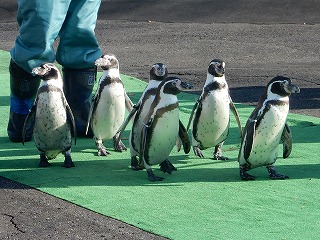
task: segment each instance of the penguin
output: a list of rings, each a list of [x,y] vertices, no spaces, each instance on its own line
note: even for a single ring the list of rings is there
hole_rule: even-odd
[[[246,123],[239,153],[238,158],[241,179],[246,180],[253,180],[256,178],[246,172],[257,167],[266,166],[270,179],[285,179],[289,176],[277,173],[274,166],[278,156],[278,145],[280,141],[283,143],[283,158],[287,158],[290,154],[292,150],[292,137],[291,132],[286,120],[289,110],[289,96],[293,93],[299,93],[300,91],[299,86],[293,85],[289,77],[277,76],[270,80],[264,92],[261,96],[256,107],[253,111]]]
[[[213,159],[218,160],[227,160],[228,158],[222,155],[222,146],[229,133],[230,113],[230,108],[236,118],[241,138],[242,129],[239,115],[229,93],[229,88],[225,76],[225,61],[218,59],[214,59],[208,64],[207,77],[200,96],[196,102],[190,116],[187,128],[188,130],[192,121],[192,145],[194,154],[202,159],[204,156],[201,151],[214,146]]]
[[[108,156],[110,153],[103,144],[103,140],[105,140],[113,138],[114,142],[114,150],[120,152],[126,150],[125,146],[121,141],[121,140],[116,143],[117,133],[118,130],[124,120],[125,112],[126,108],[129,112],[133,109],[133,104],[126,92],[122,81],[120,77],[119,66],[119,62],[115,55],[111,54],[108,55],[104,55],[95,61],[95,66],[103,68],[103,74],[99,80],[99,84],[94,96],[93,97],[88,119],[87,128],[86,132],[88,132],[89,126],[91,126],[98,151],[98,156]]]
[[[139,155],[139,164],[143,166],[147,171],[148,179],[151,181],[160,181],[165,178],[157,176],[153,173],[151,166],[157,164],[168,164],[167,168],[171,167],[168,158],[176,142],[178,136],[179,126],[179,114],[177,94],[188,89],[192,89],[192,85],[184,82],[180,79],[176,77],[168,77],[159,84],[154,98],[150,105],[147,109],[146,114],[143,118],[143,126],[140,133],[141,134],[141,138],[139,146],[135,146],[135,150]],[[141,112],[146,110],[141,108]],[[145,108],[146,104],[142,107]]]
[[[74,167],[74,164],[71,157],[72,133],[71,135],[72,130],[76,145],[76,135],[74,118],[63,91],[63,81],[59,70],[53,63],[44,63],[33,69],[32,74],[40,76],[42,81],[38,89],[35,101],[24,123],[22,139],[24,145],[25,134],[27,127],[34,123],[34,138],[35,144],[40,154],[40,160],[39,167],[47,167],[51,164],[47,161],[55,158],[59,153],[63,153],[65,157],[63,166],[67,168]]]
[[[141,136],[140,134],[143,127],[143,119],[146,115],[148,111],[155,96],[158,87],[160,83],[166,79],[168,75],[168,70],[165,64],[161,63],[156,63],[151,66],[150,73],[149,82],[147,86],[141,96],[138,102],[128,116],[126,120],[122,126],[119,130],[119,138],[129,122],[134,115],[134,119],[131,132],[129,139],[130,144],[131,162],[131,168],[134,170],[140,170],[144,168],[138,163],[137,156],[139,155],[138,150],[141,140]],[[186,129],[179,119],[179,136],[177,139],[177,145],[178,151],[180,151],[182,142],[184,149],[185,153],[189,153],[191,145]],[[173,171],[177,170],[167,159],[166,162],[161,163],[160,167],[162,171],[170,173]]]

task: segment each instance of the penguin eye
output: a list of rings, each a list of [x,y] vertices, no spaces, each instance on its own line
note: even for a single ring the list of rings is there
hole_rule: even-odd
[[[48,64],[44,64],[43,67],[45,70],[50,71],[51,69],[51,68]]]
[[[177,85],[177,80],[176,80],[172,82],[172,85],[175,86]]]
[[[289,81],[285,80],[279,84],[282,86],[284,86],[288,84],[288,82]]]

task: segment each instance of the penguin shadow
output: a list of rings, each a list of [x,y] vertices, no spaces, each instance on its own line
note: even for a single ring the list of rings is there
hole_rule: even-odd
[[[1,148],[0,155],[0,170],[8,171],[8,169],[16,171],[23,169],[34,169],[38,168],[39,161],[40,157],[39,158],[39,153],[33,141],[26,142],[24,146],[21,142],[17,143],[12,143],[8,137],[0,137]]]
[[[300,88],[300,92],[299,94],[295,94],[290,97],[290,109],[315,109],[319,108],[320,104],[319,98],[319,94],[320,88]]]
[[[15,181],[13,181],[7,178],[0,176],[0,189],[33,189],[32,187],[25,185]]]
[[[127,154],[112,152],[108,157],[87,157],[86,160],[76,160],[80,153],[74,154],[74,159],[75,167],[67,169],[62,167],[63,159],[63,155],[60,154],[55,160],[50,161],[51,166],[46,168],[38,168],[38,155],[32,155],[27,158],[20,151],[22,150],[17,150],[10,153],[12,155],[16,155],[15,159],[1,160],[0,163],[1,176],[9,178],[37,188],[41,187],[52,188],[66,188],[74,186],[169,186],[182,186],[187,183],[208,182],[242,182],[239,176],[239,169],[236,159],[232,159],[225,161],[197,158],[193,155],[179,154],[169,156],[169,160],[178,169],[171,174],[163,173],[157,165],[152,166],[154,173],[165,178],[162,182],[150,182],[147,178],[146,170],[135,171],[130,168],[130,159]],[[289,176],[290,178],[284,181],[290,181],[290,179],[316,179],[320,177],[320,164],[307,164],[279,165],[275,164],[276,168],[278,172]],[[261,167],[250,171],[256,178],[255,182],[260,181],[270,181],[265,167]],[[34,150],[28,150],[28,153],[34,153]]]
[[[290,96],[290,109],[294,110],[297,109],[315,109],[319,108],[319,94],[320,88],[300,88],[300,94],[294,94]],[[250,86],[246,87],[238,87],[230,88],[230,94],[232,98],[235,103],[240,103],[255,106],[265,89],[265,86]]]
[[[228,161],[212,160],[212,154],[213,148],[206,151],[204,159],[196,157],[191,150],[189,154],[185,154],[182,148],[179,153],[173,152],[168,158],[178,170],[171,173],[163,173],[157,165],[152,166],[154,173],[165,178],[162,182],[150,182],[147,178],[146,170],[135,171],[130,168],[130,154],[128,138],[131,130],[125,130],[122,136],[123,142],[129,150],[122,153],[113,151],[113,143],[112,139],[106,141],[106,146],[111,153],[109,156],[96,156],[97,150],[95,145],[93,139],[83,138],[78,139],[77,144],[72,146],[72,157],[75,164],[74,168],[67,169],[62,167],[64,157],[60,153],[57,158],[50,161],[51,166],[47,168],[39,168],[39,155],[33,141],[24,144],[18,143],[13,143],[6,137],[0,137],[1,148],[0,165],[1,175],[5,177],[25,183],[34,187],[44,187],[57,188],[73,186],[148,186],[152,185],[171,186],[181,186],[189,182],[241,182],[239,175],[239,169],[237,159],[231,157]],[[289,176],[288,182],[291,179],[306,179],[319,178],[320,164],[303,164],[279,165],[275,164],[278,172]],[[224,155],[229,157],[229,151],[238,151],[239,146],[239,142],[237,129],[231,129],[233,138],[228,138],[223,148]],[[297,124],[297,130],[293,128],[293,132],[301,132],[301,128],[303,126],[310,130],[311,133],[318,135],[314,128],[319,129],[319,125],[306,121],[299,121]],[[256,181],[269,181],[266,168],[262,167],[250,171],[256,177]],[[303,138],[299,139],[299,135],[294,134],[294,141],[309,142],[302,133]],[[283,161],[290,161],[290,156],[288,159]],[[237,145],[228,145],[233,143]]]
[[[320,163],[318,164],[305,164],[285,165],[275,165],[278,172],[289,176],[289,179],[288,179],[290,182],[290,179],[310,179],[308,180],[315,179],[319,179],[320,177]]]
[[[251,86],[247,87],[238,87],[230,88],[230,95],[232,99],[235,103],[239,103],[253,105],[255,106],[257,103],[260,97],[263,93],[266,87],[264,86]]]
[[[240,179],[239,172],[239,167],[238,163],[236,159],[230,159],[226,161],[215,160],[209,159],[213,162],[204,161],[206,162],[201,163],[202,159],[198,159],[200,163],[195,163],[194,159],[192,163],[188,163],[188,160],[182,160],[172,161],[173,164],[178,163],[177,168],[177,175],[174,176],[174,181],[181,182],[244,182]],[[284,181],[288,181],[296,179],[320,179],[320,164],[305,164],[283,165],[277,165],[277,162],[275,165],[277,172],[290,176],[288,177],[290,178]],[[268,173],[266,167],[261,167],[250,170],[250,174],[254,175],[256,177],[255,182],[260,181],[282,181],[280,180],[273,180],[269,179]]]
[[[294,144],[297,143],[319,143],[320,128],[320,124],[315,123],[311,121],[295,121],[294,116],[292,117],[290,116],[287,120],[291,130],[293,139],[293,148],[295,147]]]
[[[240,180],[238,172],[237,163],[236,159],[230,159],[226,161],[220,160],[215,160],[211,158],[206,158],[202,159],[191,155],[186,155],[182,160],[180,156],[171,156],[170,160],[177,168],[177,172],[172,173],[175,175],[171,178],[170,176],[170,182],[232,182],[237,182]]]

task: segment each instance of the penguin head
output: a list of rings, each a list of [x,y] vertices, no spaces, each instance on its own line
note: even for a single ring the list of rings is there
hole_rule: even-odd
[[[298,93],[300,92],[300,88],[297,86],[292,84],[291,79],[286,77],[281,76],[277,76],[270,80],[270,81],[267,86],[267,92],[268,98],[272,95],[276,95],[282,97],[286,97],[291,95],[291,93]]]
[[[167,76],[168,75],[168,71],[166,65],[162,63],[154,63],[150,71],[150,80],[156,80],[160,81],[164,80]]]
[[[32,74],[40,76],[42,80],[43,79],[45,81],[53,79],[61,79],[61,75],[60,72],[56,66],[52,63],[44,63],[37,67],[32,70]]]
[[[119,62],[115,55],[111,54],[109,55],[103,55],[98,59],[95,61],[95,65],[98,66],[100,66],[103,70],[118,69],[119,69]]]
[[[193,85],[189,83],[183,82],[180,78],[176,77],[167,77],[159,86],[163,85],[163,92],[166,93],[176,95],[182,91],[183,91],[194,88],[193,87]]]
[[[215,77],[222,77],[225,73],[225,62],[223,60],[219,59],[213,59],[209,64],[208,69],[208,73],[214,76]]]

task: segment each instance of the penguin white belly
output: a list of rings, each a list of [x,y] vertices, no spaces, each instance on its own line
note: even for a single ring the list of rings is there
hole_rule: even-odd
[[[69,148],[70,148],[72,139],[71,136],[70,128],[67,122],[67,115],[66,111],[65,104],[62,97],[60,92],[48,92],[39,94],[38,97],[36,113],[34,131],[34,138],[36,145],[39,150],[44,151],[49,159],[55,158],[60,152],[64,151]]]
[[[130,133],[130,146],[131,156],[135,156],[138,155],[138,149],[140,148],[141,136],[141,132],[144,126],[143,121],[145,117],[149,111],[153,100],[154,100],[154,95],[150,95],[150,97],[143,102],[143,106],[141,106],[141,109],[139,114],[137,117],[137,119],[135,119],[134,124]]]
[[[286,120],[287,115],[289,110],[287,106],[272,106],[265,114],[258,127],[255,131],[254,139],[253,144],[252,151],[249,157],[248,161],[251,165],[251,168],[273,164],[276,160],[278,156],[279,144]]]
[[[149,158],[149,165],[159,164],[168,158],[172,150],[175,145],[178,135],[179,125],[179,111],[177,107],[171,111],[165,113],[160,117],[158,119],[154,119],[153,124],[155,124],[149,144],[147,149]]]
[[[208,148],[216,145],[225,140],[228,134],[230,113],[229,110],[229,106],[230,102],[229,95],[225,93],[227,91],[212,91],[202,102],[202,109],[197,125],[197,130],[196,137],[201,143],[204,148]],[[197,141],[193,138],[193,146],[197,146]]]
[[[123,85],[119,83],[116,83],[104,88],[100,95],[100,98],[95,111],[92,117],[92,123],[91,121],[93,131],[96,138],[101,139],[111,139],[117,132],[121,125],[124,120],[125,112],[125,99]]]

